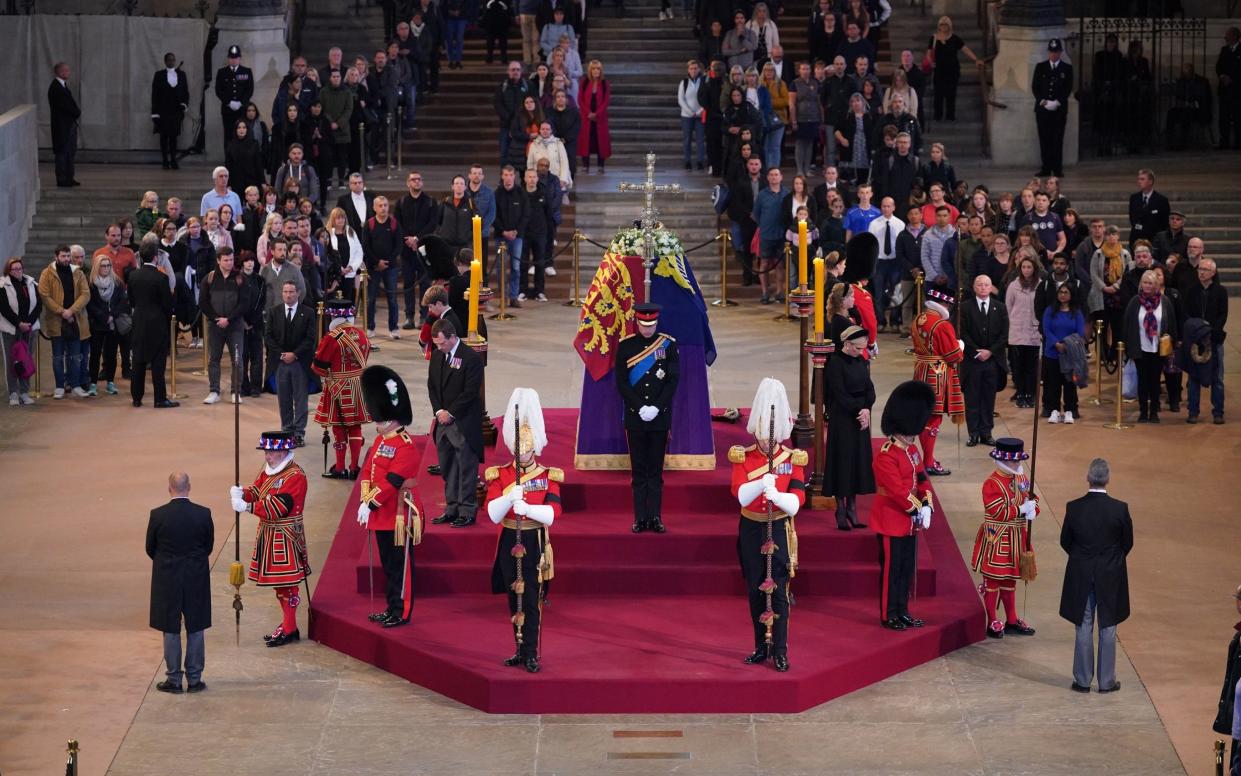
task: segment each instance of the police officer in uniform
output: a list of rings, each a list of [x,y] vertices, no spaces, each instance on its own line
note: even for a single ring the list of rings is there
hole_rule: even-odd
[[[234,135],[236,122],[244,118],[246,105],[252,100],[254,89],[254,78],[252,70],[241,65],[241,50],[236,44],[228,49],[226,66],[219,69],[215,77],[215,93],[221,104],[224,144],[227,145]]]
[[[635,304],[636,332],[621,340],[617,349],[617,385],[625,406],[624,420],[631,460],[635,515],[632,531],[636,533],[646,530],[662,533],[666,530],[660,516],[663,480],[662,473],[671,420],[671,408],[679,376],[679,357],[675,340],[669,335],[656,332],[661,307],[656,303]]]
[[[1062,41],[1056,37],[1048,42],[1048,59],[1037,64],[1034,71],[1031,90],[1035,101],[1035,115],[1039,138],[1041,155],[1041,166],[1038,175],[1063,176],[1063,144],[1067,114],[1067,103],[1073,89],[1073,71],[1071,65],[1061,61]]]

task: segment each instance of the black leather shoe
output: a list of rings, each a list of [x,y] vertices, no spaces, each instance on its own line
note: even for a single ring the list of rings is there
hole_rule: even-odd
[[[909,614],[903,614],[898,617],[899,621],[906,625],[907,627],[920,628],[925,625],[925,621],[921,619],[916,618]]]
[[[640,533],[646,530],[646,525],[643,521],[635,520],[630,528],[633,533]]]
[[[276,630],[269,634],[266,634],[262,637],[264,642],[269,642],[282,634],[282,628],[278,627]]]
[[[898,618],[890,618],[885,620],[881,621],[882,626],[885,628],[897,631],[903,631],[907,629],[907,626]]]
[[[766,647],[761,647],[756,649],[753,653],[746,657],[743,662],[748,665],[751,665],[765,662],[768,657],[768,653]]]
[[[951,471],[942,465],[938,460],[932,467],[926,467],[925,471],[928,476],[946,476],[951,475]]]
[[[368,615],[368,620],[372,622],[381,623],[392,617],[392,613],[386,610],[378,612],[372,613]]]
[[[436,525],[453,522],[456,518],[456,516],[451,514],[446,513],[438,517],[434,518],[431,522]]]
[[[476,518],[472,516],[467,517],[465,516],[459,516],[454,520],[452,521],[451,526],[455,528],[467,527],[475,524]]]
[[[1101,693],[1109,693],[1118,691],[1121,687],[1121,683],[1117,680],[1111,687],[1107,688],[1100,688],[1098,692]]]
[[[666,532],[666,529],[659,516],[654,516],[649,523],[649,528],[656,533],[662,534]]]
[[[282,646],[289,643],[300,641],[300,632],[296,630],[288,634],[282,633],[266,642],[266,646],[270,648]]]
[[[523,663],[523,659],[519,653],[516,653],[512,656],[504,660],[503,663],[506,667],[512,667],[520,665]]]
[[[1078,684],[1074,681],[1071,685],[1071,690],[1075,692],[1082,693],[1089,693],[1091,689],[1087,686],[1083,686]]]
[[[132,406],[136,408],[139,408],[143,406],[143,402],[140,400],[133,400],[132,402]]]
[[[997,627],[1000,623],[994,623],[988,626],[986,632],[987,637],[995,639],[1003,639],[1005,631],[1003,627]]]
[[[181,694],[183,691],[181,684],[166,680],[157,683],[156,688],[158,691],[172,694]]]
[[[789,663],[786,655],[778,655],[774,657],[774,664],[776,672],[787,672],[789,669]]]
[[[966,447],[976,447],[979,443],[979,437],[975,435],[970,435],[966,443]]]
[[[427,472],[432,475],[437,476],[441,475],[442,471],[440,466],[437,464],[433,464],[427,467]]]
[[[990,434],[980,435],[979,441],[983,444],[994,447],[996,444],[995,440]]]
[[[390,616],[379,624],[384,628],[393,628],[403,626],[409,623],[410,619],[397,616]]]
[[[341,470],[333,466],[327,471],[322,473],[322,478],[335,479],[349,479],[349,469]]]
[[[842,514],[841,510],[836,512],[836,526],[838,530],[844,531],[848,531],[852,529],[852,527],[848,519],[847,514]]]
[[[1162,423],[1161,422],[1159,415],[1155,413],[1151,413],[1149,417],[1149,423],[1156,424]]]
[[[205,682],[200,681],[198,682],[189,684],[187,688],[187,693],[196,693],[204,691],[208,688]]]
[[[153,406],[156,408],[174,408],[180,406],[180,402],[176,401],[168,400],[163,400],[165,401],[155,402]]]
[[[524,664],[525,670],[529,673],[538,673],[541,668],[537,657],[532,656],[525,659]]]
[[[1004,626],[1004,633],[1009,634],[1025,636],[1031,636],[1035,634],[1035,629],[1029,626],[1024,621],[1020,619],[1014,623],[1009,623]]]
[[[355,466],[354,468],[348,469],[347,472],[348,479],[353,480],[357,480],[360,474],[360,468]]]

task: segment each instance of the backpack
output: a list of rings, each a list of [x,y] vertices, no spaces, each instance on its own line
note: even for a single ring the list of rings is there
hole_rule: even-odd
[[[15,375],[20,379],[25,380],[33,376],[35,372],[35,366],[28,342],[23,338],[15,340],[10,356]]]

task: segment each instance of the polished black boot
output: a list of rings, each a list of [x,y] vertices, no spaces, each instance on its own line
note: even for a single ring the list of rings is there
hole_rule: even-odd
[[[789,664],[787,656],[788,655],[783,654],[774,656],[774,664],[776,672],[787,672],[789,669]]]
[[[838,497],[835,515],[838,530],[847,531],[851,530],[852,526],[848,516],[847,507],[847,503],[843,497]]]
[[[750,665],[762,663],[766,661],[768,657],[768,651],[766,646],[762,646],[755,649],[755,651],[744,659],[745,664]]]
[[[666,529],[662,522],[660,517],[657,515],[651,518],[648,524],[649,529],[657,533],[662,534],[666,532]]]
[[[373,613],[368,615],[368,620],[372,622],[381,623],[392,617],[392,612],[386,610]]]
[[[923,627],[926,622],[907,613],[901,615],[897,618],[899,621],[908,627],[919,628]]]
[[[640,533],[646,530],[647,528],[645,521],[635,518],[630,530],[634,533]]]
[[[518,652],[503,661],[503,663],[506,667],[511,667],[519,665],[523,662],[522,655]]]
[[[857,514],[856,503],[856,496],[852,496],[847,498],[847,514],[849,522],[853,528],[864,528],[868,525],[860,521]]]
[[[525,659],[524,664],[525,670],[529,673],[538,673],[540,670],[540,665],[537,656],[531,656]]]

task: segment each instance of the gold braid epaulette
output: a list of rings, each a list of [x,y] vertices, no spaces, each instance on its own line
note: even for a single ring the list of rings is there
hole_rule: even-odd
[[[497,480],[499,477],[499,468],[494,466],[486,468],[484,475],[485,482],[491,482]]]
[[[742,463],[746,460],[747,448],[741,445],[733,445],[728,452],[728,461],[735,464]]]
[[[808,462],[808,453],[804,450],[794,448],[791,451],[791,463],[796,466],[805,466]]]
[[[546,470],[549,481],[559,483],[563,483],[564,479],[564,473],[563,469],[548,466]]]

